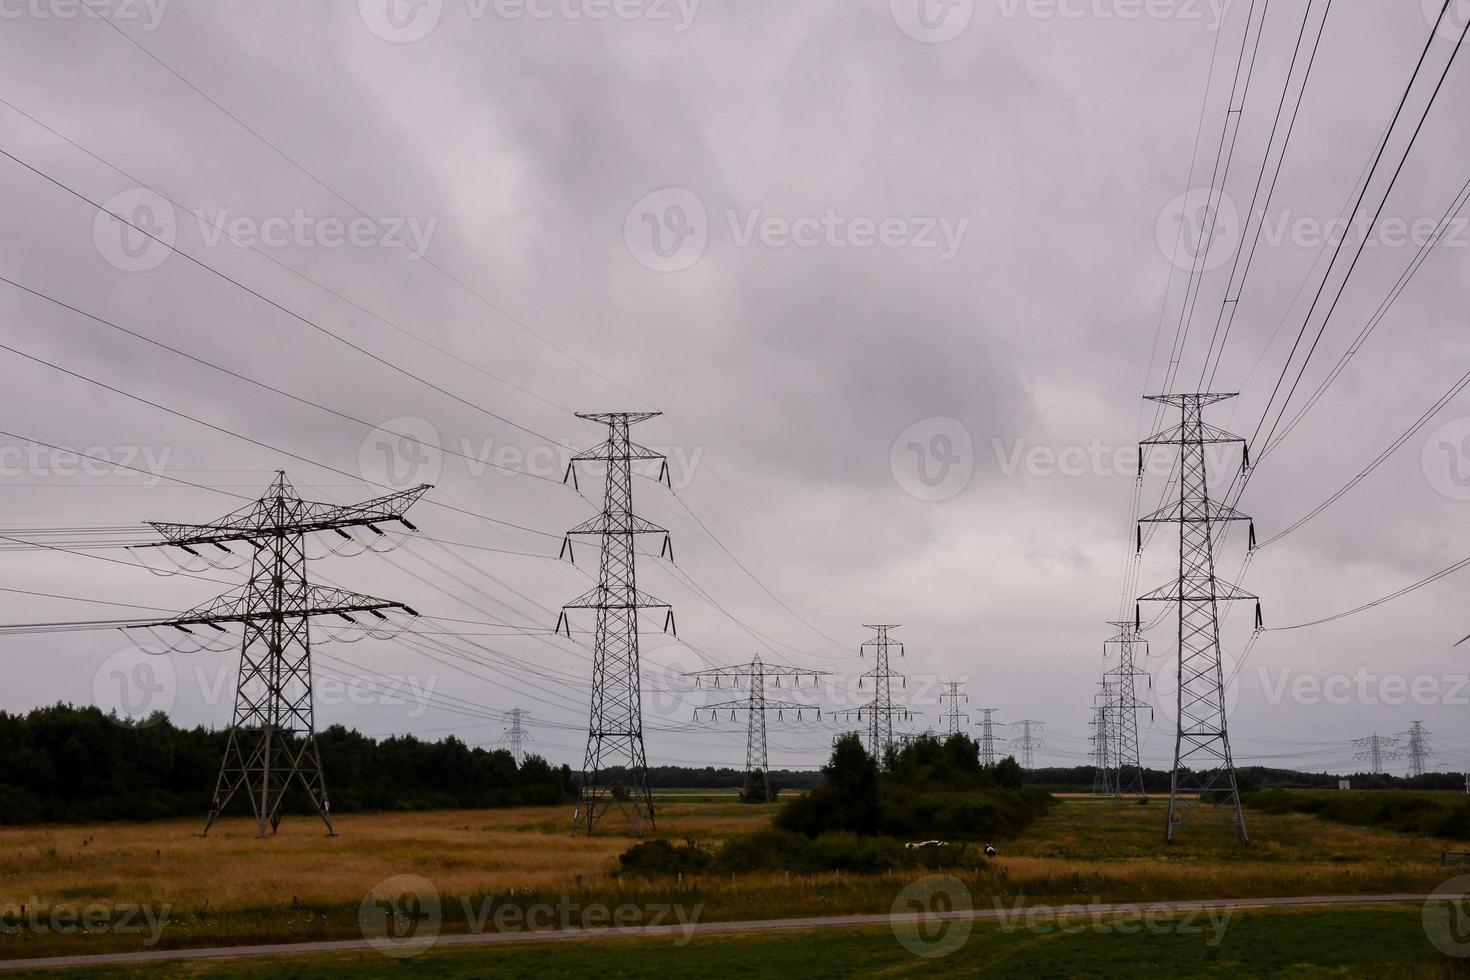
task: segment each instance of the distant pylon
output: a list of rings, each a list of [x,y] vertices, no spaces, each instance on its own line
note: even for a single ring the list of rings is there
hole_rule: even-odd
[[[501,741],[508,744],[518,767],[523,764],[525,756],[524,743],[535,740],[531,733],[524,728],[524,721],[532,715],[529,710],[516,708],[507,712],[505,717],[508,724]]]
[[[888,750],[895,745],[893,726],[894,718],[911,721],[912,715],[905,707],[895,705],[892,698],[892,680],[896,678],[906,687],[906,677],[890,670],[890,648],[897,645],[899,657],[904,658],[904,644],[892,641],[888,633],[898,625],[869,625],[864,627],[875,631],[876,636],[860,645],[860,656],[865,656],[869,647],[874,651],[875,667],[860,677],[860,686],[869,679],[873,683],[874,697],[866,706],[856,710],[857,720],[867,722],[866,731],[869,751],[881,764],[886,758]]]
[[[1010,740],[1010,744],[1021,752],[1020,764],[1024,769],[1031,770],[1035,768],[1035,750],[1047,748],[1046,742],[1039,736],[1045,724],[1035,720],[1027,719],[1010,724],[1011,730],[1020,729],[1022,736]]]
[[[709,711],[711,720],[716,720],[719,711],[729,711],[732,721],[741,710],[747,712],[747,743],[745,785],[747,794],[760,794],[768,803],[775,798],[769,774],[766,712],[775,711],[779,720],[784,720],[784,711],[795,711],[798,720],[802,720],[803,712],[811,711],[820,720],[820,707],[792,702],[769,700],[766,695],[769,680],[772,687],[780,688],[784,679],[789,681],[793,690],[799,688],[802,678],[810,677],[814,686],[817,678],[830,672],[766,665],[757,654],[752,663],[689,673],[699,687],[707,679],[713,679],[713,687],[720,688],[722,680],[729,680],[733,689],[738,689],[743,681],[747,684],[747,697],[742,700],[701,706],[695,709],[696,721],[700,711]]]
[[[1399,736],[1407,741],[1407,753],[1409,761],[1409,774],[1410,778],[1424,775],[1427,770],[1427,758],[1434,753],[1429,744],[1428,738],[1430,734],[1423,726],[1422,721],[1414,721],[1408,731]]]
[[[1384,736],[1375,733],[1367,737],[1353,740],[1352,744],[1362,750],[1355,755],[1355,760],[1369,761],[1371,774],[1382,774],[1384,761],[1402,758],[1402,742],[1398,737]]]
[[[984,708],[979,710],[983,716],[978,725],[981,729],[981,733],[979,749],[981,766],[990,767],[996,764],[994,727],[997,723],[993,719],[993,715],[999,708]]]
[[[173,546],[197,556],[196,549],[229,553],[229,543],[246,544],[253,554],[249,581],[242,593],[224,596],[156,626],[171,627],[187,634],[200,627],[224,633],[224,624],[241,624],[243,635],[234,710],[210,811],[203,832],[205,836],[236,794],[243,790],[257,820],[258,837],[277,831],[286,794],[294,782],[300,785],[333,836],[329,800],[315,736],[310,626],[314,618],[332,616],[352,621],[352,614],[366,614],[382,621],[389,610],[418,614],[403,604],[309,584],[306,535],[331,532],[350,539],[349,529],[364,528],[381,536],[379,525],[396,522],[414,531],[404,514],[430,488],[426,485],[349,506],[310,502],[298,496],[284,472],[279,472],[263,498],[208,525],[149,523],[165,540],[155,547]]]
[[[1140,474],[1143,470],[1143,447],[1165,445],[1179,447],[1179,497],[1175,502],[1140,519],[1140,523],[1174,523],[1179,525],[1179,578],[1138,598],[1140,602],[1170,602],[1178,605],[1178,708],[1175,752],[1165,840],[1172,843],[1177,826],[1200,802],[1227,809],[1241,842],[1248,842],[1228,735],[1221,654],[1218,607],[1223,601],[1256,600],[1256,629],[1262,628],[1259,600],[1216,575],[1214,527],[1225,522],[1250,520],[1247,516],[1211,498],[1205,445],[1243,443],[1245,441],[1203,421],[1203,408],[1236,396],[1231,394],[1191,393],[1148,396],[1150,400],[1180,409],[1181,423],[1144,440],[1139,449]],[[1249,469],[1249,447],[1244,448],[1242,470]],[[1141,607],[1134,623],[1141,633]],[[1253,524],[1249,544],[1255,546]],[[1137,542],[1142,547],[1141,525]]]
[[[1113,750],[1116,739],[1111,708],[1113,693],[1108,680],[1100,682],[1100,690],[1094,699],[1093,718],[1091,723],[1094,733],[1090,739],[1093,747],[1092,755],[1095,774],[1093,790],[1094,795],[1117,797],[1113,756]]]
[[[964,723],[968,723],[970,717],[960,709],[961,698],[968,704],[968,695],[964,694],[960,690],[964,685],[960,682],[946,682],[946,692],[940,695],[941,706],[947,701],[949,705],[948,709],[944,710],[942,715],[947,727],[947,734],[952,735],[962,732],[962,718]]]
[[[1137,657],[1140,650],[1146,659],[1149,647],[1132,622],[1112,622],[1120,632],[1104,643],[1105,660],[1110,648],[1118,654],[1118,664],[1103,675],[1112,695],[1110,711],[1111,731],[1114,737],[1110,761],[1115,771],[1111,782],[1118,798],[1132,794],[1142,798],[1146,795],[1140,754],[1137,711],[1148,707],[1152,718],[1152,707],[1138,699],[1136,689],[1137,677],[1152,678],[1147,671],[1137,666]]]
[[[589,731],[581,785],[581,798],[572,829],[591,835],[606,809],[615,802],[639,836],[656,827],[643,738],[638,614],[641,609],[666,609],[665,631],[673,627],[673,613],[669,605],[637,590],[635,537],[644,534],[664,534],[662,554],[673,557],[668,532],[633,513],[632,462],[662,461],[660,478],[669,481],[666,458],[630,441],[630,426],[658,416],[657,412],[629,413],[578,414],[579,418],[606,425],[609,437],[603,443],[572,458],[565,477],[576,485],[576,463],[598,461],[607,464],[603,511],[569,531],[561,552],[575,560],[571,536],[591,536],[601,540],[598,582],[592,590],[565,606],[557,625],[571,635],[567,609],[596,610]],[[611,785],[605,783],[609,769],[626,773],[626,781]]]

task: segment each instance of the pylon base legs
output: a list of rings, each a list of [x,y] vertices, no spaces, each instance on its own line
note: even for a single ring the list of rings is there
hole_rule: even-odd
[[[299,783],[324,823],[329,837],[337,836],[330,817],[321,762],[314,736],[267,729],[252,731],[237,728],[231,731],[215,792],[214,804],[199,835],[205,838],[239,790],[244,789],[257,822],[257,838],[276,834],[282,819],[285,797],[293,782]],[[242,751],[242,740],[256,743],[248,756]]]

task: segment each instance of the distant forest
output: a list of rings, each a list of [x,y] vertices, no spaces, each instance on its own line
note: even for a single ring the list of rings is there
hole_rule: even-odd
[[[19,715],[0,712],[0,823],[9,824],[206,817],[226,742],[226,732],[175,727],[162,713],[133,724],[90,708],[58,705]],[[336,724],[317,735],[332,812],[480,808],[561,804],[576,796],[571,770],[528,755],[518,767],[510,751],[471,748],[452,736],[432,743],[407,736],[376,740]],[[243,801],[235,800],[225,814],[244,814]]]
[[[124,722],[93,707],[58,705],[19,714],[0,713],[0,825],[205,817],[225,746],[226,732],[201,728],[178,728],[161,713],[143,722]],[[333,812],[492,808],[560,804],[574,801],[580,774],[531,755],[518,766],[509,750],[472,748],[452,736],[432,743],[408,735],[378,740],[334,724],[317,735]],[[1282,788],[1337,788],[1339,778],[1349,778],[1354,789],[1464,790],[1463,774],[1433,773],[1411,779],[1380,774],[1333,775],[1251,767],[1238,771],[1242,791]],[[740,790],[746,774],[737,768],[652,767],[648,774],[654,789]],[[1088,792],[1093,788],[1093,767],[1025,770],[1024,784],[1059,792]],[[821,771],[771,771],[772,786],[783,791],[806,791],[823,784]],[[1146,769],[1144,781],[1149,792],[1168,792],[1169,773]],[[237,800],[228,812],[244,813]],[[302,799],[289,809],[302,813]]]
[[[1341,780],[1349,780],[1353,789],[1465,790],[1465,775],[1456,773],[1431,773],[1411,778],[1382,774],[1366,774],[1339,775],[1257,767],[1243,767],[1237,770],[1237,778],[1242,792],[1270,789],[1337,789]],[[1058,792],[1090,792],[1093,787],[1096,769],[1090,766],[1067,768],[1044,768],[1024,771],[1024,783]],[[1145,788],[1149,793],[1168,792],[1170,787],[1170,772],[1145,768],[1144,775]]]

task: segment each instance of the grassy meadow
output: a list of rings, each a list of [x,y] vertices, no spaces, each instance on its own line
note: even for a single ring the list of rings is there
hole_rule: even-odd
[[[1125,975],[1143,980],[1190,975],[1233,977],[1359,977],[1380,980],[1451,978],[1470,975],[1467,961],[1445,957],[1426,941],[1418,908],[1384,907],[1333,911],[1235,912],[1218,931],[1194,928],[1180,920],[1161,920],[1155,928],[1124,936],[1110,931],[1117,923],[1104,919],[1100,928],[1074,932],[1010,930],[994,923],[979,923],[941,959],[914,955],[887,928],[857,928],[797,934],[763,934],[699,937],[682,946],[666,940],[631,939],[467,949],[438,947],[412,959],[390,959],[374,952],[168,964],[169,976],[229,980],[360,978],[523,978],[533,980],[603,976],[616,978],[798,976],[811,980],[937,976],[1010,976],[1057,980]],[[157,975],[144,967],[89,968],[85,975],[106,980],[132,980]],[[29,979],[81,975],[81,971],[37,971],[15,974]]]
[[[287,818],[278,836],[259,841],[246,820],[224,820],[207,839],[195,836],[198,821],[0,829],[0,912],[87,908],[92,905],[170,907],[155,948],[225,944],[361,938],[360,906],[372,888],[395,875],[426,878],[442,898],[444,932],[466,932],[485,897],[520,907],[570,900],[579,908],[595,904],[698,907],[701,921],[888,912],[907,881],[903,875],[794,875],[775,873],[655,880],[614,875],[618,855],[633,842],[609,814],[602,837],[569,836],[570,809],[558,808],[341,816],[336,839],[306,817]],[[1439,848],[1469,845],[1330,822],[1300,813],[1246,813],[1254,843],[1241,848],[1228,827],[1203,820],[1185,825],[1179,844],[1162,844],[1163,806],[1068,798],[1017,840],[996,842],[1001,856],[980,867],[952,869],[979,905],[1039,903],[1428,892],[1451,875],[1439,869]],[[660,796],[658,836],[714,843],[767,825],[772,808],[740,804],[732,795],[682,792]],[[0,958],[140,949],[147,934],[34,930],[0,930]]]

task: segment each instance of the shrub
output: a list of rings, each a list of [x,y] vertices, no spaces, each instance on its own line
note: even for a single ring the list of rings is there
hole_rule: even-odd
[[[908,848],[899,840],[882,837],[862,837],[849,833],[833,833],[810,838],[798,833],[772,829],[729,840],[717,855],[714,867],[721,872],[784,871],[806,874],[834,871],[868,874],[906,868],[932,868],[976,865],[986,860],[962,844],[931,848]]]
[[[636,844],[618,857],[622,873],[652,876],[700,873],[707,869],[712,861],[712,852],[699,846],[690,837],[681,845],[676,845],[665,839],[658,839]]]

